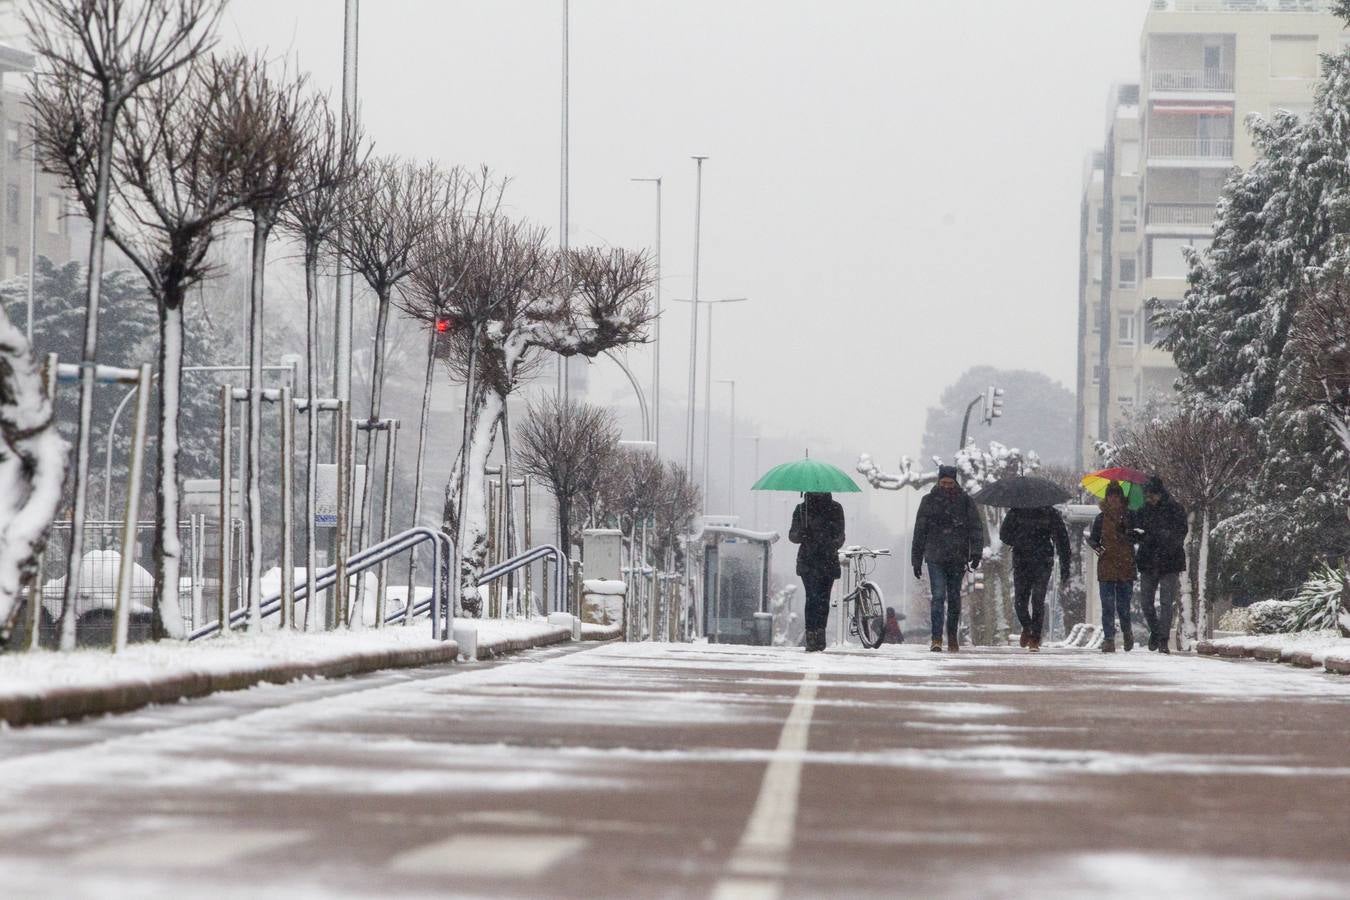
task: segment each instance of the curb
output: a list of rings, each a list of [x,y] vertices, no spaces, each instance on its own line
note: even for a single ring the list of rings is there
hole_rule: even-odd
[[[0,720],[11,726],[34,725],[60,720],[131,711],[153,704],[166,704],[220,692],[243,690],[263,683],[282,684],[304,678],[340,678],[385,669],[409,668],[456,661],[459,647],[451,640],[437,647],[355,653],[318,663],[285,663],[248,670],[219,673],[191,673],[150,681],[114,683],[90,688],[62,687],[41,693],[0,698]]]
[[[476,649],[475,660],[484,661],[509,653],[571,641],[571,629],[557,628],[549,633],[533,637],[501,640],[490,644],[480,644]]]
[[[583,624],[581,640],[585,642],[604,642],[622,639],[623,630],[621,625],[603,626],[596,626]]]
[[[1320,668],[1331,674],[1350,675],[1350,657],[1340,656],[1325,656],[1320,662],[1315,655],[1315,651],[1303,649],[1289,648],[1280,649],[1269,647],[1246,648],[1219,644],[1207,640],[1196,643],[1196,653],[1203,656],[1226,658],[1249,658],[1262,661],[1282,663],[1305,669],[1315,670]]]

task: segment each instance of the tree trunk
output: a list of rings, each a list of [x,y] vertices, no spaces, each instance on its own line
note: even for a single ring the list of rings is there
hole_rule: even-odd
[[[1202,639],[1212,638],[1212,611],[1213,602],[1207,590],[1207,585],[1210,539],[1209,511],[1207,507],[1201,511],[1201,526],[1198,540],[1199,544],[1197,570],[1197,598],[1196,607],[1198,636]]]
[[[1194,643],[1196,634],[1194,607],[1194,567],[1190,567],[1190,571],[1183,573],[1182,582],[1180,619],[1180,650],[1189,650]],[[1196,530],[1196,515],[1193,511],[1188,513],[1188,533],[1194,535]]]
[[[420,414],[415,464],[412,522],[413,528],[420,524],[421,515],[425,454],[430,403],[433,386],[438,337],[439,333],[433,325],[431,331]],[[415,597],[417,562],[417,546],[409,550],[409,559],[406,606],[407,611],[403,621],[405,625],[411,624],[412,618],[411,612]],[[432,578],[439,577],[439,573],[435,573]]]
[[[117,108],[107,108],[104,112],[100,127],[94,215],[90,235],[90,262],[87,275],[85,327],[83,345],[73,493],[72,527],[61,613],[60,646],[62,650],[74,650],[76,635],[76,599],[79,595],[79,577],[83,554],[85,519],[87,507],[88,476],[99,313],[109,201],[112,150]]]
[[[157,641],[166,637],[181,638],[185,636],[179,594],[182,548],[179,530],[180,506],[178,461],[180,449],[179,423],[183,353],[183,298],[181,288],[171,288],[159,306],[160,343],[158,356],[159,370],[158,436],[154,557],[156,573],[154,589],[152,635]]]
[[[244,493],[247,537],[244,543],[249,631],[257,631],[261,629],[262,519],[261,478],[262,434],[262,391],[264,288],[266,246],[270,225],[262,214],[255,214],[253,231],[252,270],[249,304],[250,336],[248,350],[248,378],[246,459]]]
[[[306,447],[305,543],[306,547],[306,599],[303,630],[309,631],[318,620],[315,571],[317,548],[315,497],[317,488],[318,440],[318,424],[316,403],[318,390],[317,378],[319,317],[318,306],[318,242],[307,239],[305,249],[305,276],[307,309],[306,326],[306,394],[309,401],[306,411],[307,442]]]
[[[34,577],[41,577],[36,567],[61,503],[69,447],[59,434],[43,375],[21,330],[12,325],[0,307],[0,369],[6,376],[0,391],[7,399],[0,407],[0,521],[0,631],[6,639],[11,622],[26,593],[32,602],[40,602],[40,590],[27,590]]]
[[[479,394],[469,422],[468,450],[463,468],[464,489],[460,504],[461,513],[459,529],[459,593],[462,609],[468,614],[477,616],[481,611],[478,581],[485,567],[488,544],[486,465],[495,440],[497,427],[505,404],[505,396],[492,389],[485,389]]]

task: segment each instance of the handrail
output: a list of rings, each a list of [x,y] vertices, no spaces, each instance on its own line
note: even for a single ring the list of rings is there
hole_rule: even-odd
[[[442,629],[439,614],[445,596],[442,583],[442,559],[448,559],[450,555],[442,556],[443,548],[449,550],[450,538],[442,532],[426,526],[417,526],[358,552],[347,560],[346,567],[348,577],[362,573],[384,561],[428,540],[433,543],[433,570],[432,599],[425,604],[431,607],[433,635],[446,640],[452,629],[453,607],[446,611],[447,621]],[[337,582],[337,566],[330,566],[316,572],[315,591],[326,590]],[[266,617],[277,613],[281,607],[280,592],[262,597],[260,615]],[[204,625],[189,635],[189,642],[220,632],[220,622],[216,621]],[[247,607],[230,612],[230,624],[246,621],[249,612]],[[308,584],[298,584],[294,590],[296,600],[308,598]]]
[[[480,588],[508,574],[546,557],[552,557],[555,561],[556,581],[555,604],[561,604],[566,588],[565,566],[561,564],[567,559],[555,545],[539,545],[486,570],[481,574],[477,583]],[[433,601],[429,600],[414,603],[410,597],[405,609],[387,616],[386,620],[388,624],[403,620],[409,608],[414,617],[420,616]]]

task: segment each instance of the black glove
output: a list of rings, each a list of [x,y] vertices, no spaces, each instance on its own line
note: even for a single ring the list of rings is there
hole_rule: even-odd
[[[921,564],[916,564],[913,569],[916,579],[922,580],[923,576]]]
[[[970,566],[972,570],[978,570],[982,562],[982,555],[973,555],[970,560]]]

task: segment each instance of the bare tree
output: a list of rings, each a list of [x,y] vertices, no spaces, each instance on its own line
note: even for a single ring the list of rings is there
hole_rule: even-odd
[[[1212,628],[1213,599],[1207,590],[1211,532],[1221,506],[1254,474],[1260,463],[1256,434],[1248,425],[1230,420],[1217,412],[1202,410],[1179,410],[1168,418],[1149,418],[1122,430],[1111,462],[1157,474],[1188,510],[1192,548],[1188,590],[1183,591],[1181,622],[1183,643],[1188,647],[1199,635],[1207,637]]]
[[[296,181],[297,169],[307,152],[318,107],[315,99],[305,94],[305,78],[271,77],[264,62],[240,58],[235,64],[243,75],[234,107],[240,111],[241,136],[254,151],[240,172],[237,188],[252,229],[249,317],[247,418],[243,494],[245,523],[244,542],[246,592],[249,629],[261,628],[262,503],[261,474],[262,438],[262,397],[265,289],[264,282],[268,242],[285,209],[302,187]]]
[[[525,417],[517,427],[515,459],[520,471],[536,477],[552,494],[558,510],[558,544],[566,553],[578,539],[576,510],[579,505],[594,505],[601,488],[618,459],[620,431],[613,413],[604,408],[570,400],[565,401],[550,393],[545,393],[528,404]]]
[[[32,0],[24,19],[41,65],[34,77],[31,95],[37,146],[46,168],[64,176],[71,170],[91,171],[86,196],[80,196],[91,222],[85,322],[73,492],[72,530],[63,601],[63,620],[69,620],[78,595],[87,502],[90,433],[98,333],[98,319],[112,178],[114,135],[126,105],[139,91],[190,63],[208,49],[225,0]],[[63,645],[73,642],[73,624],[63,626]]]
[[[188,291],[211,273],[208,255],[221,222],[238,210],[243,198],[236,192],[238,173],[257,149],[244,138],[235,102],[243,75],[238,65],[213,60],[175,71],[142,90],[123,107],[123,122],[114,139],[112,158],[113,181],[104,212],[106,234],[144,277],[159,310],[157,479],[155,556],[156,564],[154,636],[180,636],[183,626],[178,597],[180,556],[178,475],[180,390],[183,359],[183,310]],[[97,175],[88,156],[77,149],[88,135],[73,130],[65,136],[73,152],[48,158],[89,214],[97,204]],[[74,646],[73,607],[68,601],[62,619],[62,646]]]
[[[0,643],[7,641],[26,590],[37,574],[37,561],[44,548],[61,501],[69,447],[58,431],[42,374],[23,332],[11,323],[0,306]],[[30,602],[38,602],[39,592],[33,591]]]
[[[358,198],[352,188],[369,156],[362,134],[352,125],[344,130],[326,104],[317,105],[311,134],[295,164],[292,180],[294,191],[290,202],[282,207],[280,225],[302,244],[306,299],[306,396],[312,400],[318,397],[319,272],[327,254],[332,250],[339,230]],[[314,500],[316,490],[318,430],[316,404],[311,402],[306,409],[306,491],[305,526],[307,598],[317,597],[314,564],[317,551]],[[312,627],[315,602],[306,602],[304,629]]]

